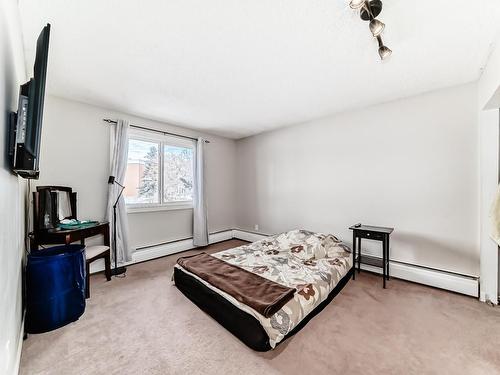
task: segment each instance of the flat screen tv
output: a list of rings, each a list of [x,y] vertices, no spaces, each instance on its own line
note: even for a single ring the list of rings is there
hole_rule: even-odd
[[[18,111],[10,113],[10,126],[9,155],[11,167],[13,172],[24,178],[31,179],[39,179],[39,171],[40,141],[43,115],[45,88],[47,69],[50,29],[50,24],[47,24],[38,37],[34,67],[34,77],[20,87]]]

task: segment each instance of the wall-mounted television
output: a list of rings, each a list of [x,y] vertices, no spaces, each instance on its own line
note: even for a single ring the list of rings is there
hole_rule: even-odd
[[[9,155],[11,168],[13,172],[24,178],[31,179],[38,179],[39,172],[40,141],[43,116],[44,99],[48,57],[50,30],[50,24],[47,24],[38,37],[34,67],[34,77],[20,87],[18,106],[18,111],[10,113]]]

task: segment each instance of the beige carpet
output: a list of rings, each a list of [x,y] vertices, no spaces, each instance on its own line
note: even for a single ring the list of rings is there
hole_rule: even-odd
[[[85,313],[80,320],[63,328],[46,334],[32,335],[24,343],[21,367],[21,374],[298,374],[500,374],[500,308],[494,308],[467,297],[398,280],[391,280],[386,291],[381,288],[380,278],[365,272],[349,283],[333,302],[296,335],[271,352],[259,353],[250,350],[181,294],[170,281],[172,267],[178,254],[129,267],[126,278],[106,282],[103,275],[94,275],[91,282],[92,294]],[[242,242],[234,240],[211,246],[211,251],[237,246]]]

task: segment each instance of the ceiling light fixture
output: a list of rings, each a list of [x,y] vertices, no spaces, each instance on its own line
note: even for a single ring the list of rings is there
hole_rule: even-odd
[[[379,47],[378,52],[381,59],[384,60],[392,55],[392,50],[383,44],[383,42],[381,38],[379,37],[377,38],[379,45]]]
[[[377,40],[379,44],[379,55],[382,60],[386,59],[392,54],[392,50],[383,44],[381,37],[381,35],[385,28],[385,24],[376,18],[381,13],[382,9],[382,0],[350,0],[349,6],[353,9],[360,11],[360,18],[365,21],[369,21],[369,28],[372,34]]]
[[[351,0],[349,6],[353,9],[358,9],[362,7],[365,4],[366,0]]]
[[[385,24],[382,22],[376,19],[372,19],[370,22],[369,27],[371,32],[374,37],[377,37],[381,34],[385,27]]]

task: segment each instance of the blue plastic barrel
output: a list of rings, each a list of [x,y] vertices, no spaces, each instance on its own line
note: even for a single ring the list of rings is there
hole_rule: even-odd
[[[54,330],[78,319],[83,314],[85,307],[85,245],[67,245],[65,246],[58,246],[32,252],[28,257],[26,273],[26,291],[27,295],[26,306],[26,319],[25,324],[27,333],[40,333]]]

